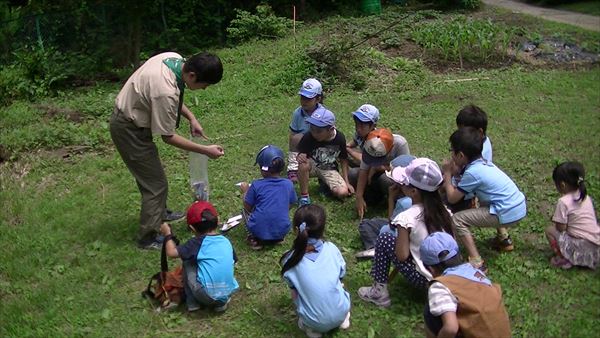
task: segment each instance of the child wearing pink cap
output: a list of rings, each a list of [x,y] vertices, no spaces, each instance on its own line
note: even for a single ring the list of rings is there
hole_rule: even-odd
[[[358,290],[358,294],[361,299],[371,302],[381,307],[391,307],[391,301],[387,287],[391,262],[406,279],[408,283],[417,288],[425,289],[432,277],[421,261],[419,250],[422,241],[432,232],[443,231],[452,234],[452,224],[451,215],[444,205],[438,191],[443,179],[442,172],[435,162],[426,158],[418,158],[411,161],[407,167],[397,167],[387,174],[395,183],[399,185],[404,195],[412,199],[412,206],[399,214],[391,221],[390,227],[397,229],[397,237],[389,232],[380,234],[376,243],[372,269],[373,285],[369,287],[362,287]]]

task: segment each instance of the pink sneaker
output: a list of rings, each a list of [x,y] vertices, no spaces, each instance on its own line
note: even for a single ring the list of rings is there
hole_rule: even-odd
[[[291,170],[287,172],[288,179],[290,179],[293,183],[297,183],[298,182],[298,178],[297,171],[295,170]]]
[[[572,264],[568,259],[562,257],[556,256],[555,256],[551,258],[550,263],[552,266],[557,267],[563,269],[568,269],[572,268],[573,265]]]

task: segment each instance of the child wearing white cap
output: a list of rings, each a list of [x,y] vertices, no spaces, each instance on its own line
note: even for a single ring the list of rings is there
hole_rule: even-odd
[[[389,232],[380,234],[376,243],[371,274],[373,278],[373,285],[369,287],[362,287],[358,290],[358,294],[361,299],[371,302],[381,307],[391,307],[391,301],[387,287],[391,262],[405,278],[407,282],[417,288],[425,289],[433,276],[426,270],[420,257],[419,248],[423,239],[431,233],[438,231],[452,232],[452,222],[450,214],[443,204],[438,190],[442,182],[442,174],[437,164],[432,160],[425,158],[418,158],[411,161],[407,167],[396,167],[388,174],[395,183],[399,185],[404,195],[411,198],[413,206],[399,214],[392,220],[390,226],[397,229],[397,237]]]
[[[508,315],[504,305],[500,286],[491,282],[481,270],[475,268],[470,264],[462,261],[457,244],[453,237],[443,232],[436,232],[431,234],[422,241],[419,251],[424,265],[434,278],[431,283],[428,290],[428,302],[424,312],[425,327],[427,337],[453,337],[457,336],[466,337],[511,337],[511,330]]]
[[[298,93],[300,97],[300,105],[292,114],[292,119],[289,126],[290,131],[289,135],[288,170],[287,174],[289,179],[293,182],[297,182],[298,163],[296,159],[298,154],[297,149],[297,145],[302,136],[310,130],[306,120],[314,111],[322,106],[323,99],[322,86],[320,82],[312,77],[304,81]]]

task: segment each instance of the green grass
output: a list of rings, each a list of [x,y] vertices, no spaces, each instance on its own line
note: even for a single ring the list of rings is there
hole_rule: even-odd
[[[140,197],[133,180],[109,140],[107,125],[118,84],[108,84],[86,89],[69,91],[39,103],[17,102],[0,110],[0,143],[12,151],[15,160],[0,165],[0,248],[0,337],[93,336],[183,336],[226,337],[251,336],[302,337],[288,290],[279,276],[278,258],[293,242],[290,235],[283,246],[256,252],[247,247],[243,228],[235,228],[228,235],[240,256],[235,275],[242,288],[222,316],[203,311],[190,315],[182,311],[157,314],[140,295],[150,276],[159,269],[159,252],[138,251],[134,244]],[[428,80],[416,87],[398,87],[402,77],[375,84],[358,93],[341,84],[333,87],[325,83],[326,104],[337,116],[339,129],[349,136],[353,131],[351,112],[366,101],[381,108],[381,125],[407,137],[413,154],[441,161],[448,156],[448,137],[455,128],[454,119],[460,107],[472,102],[484,108],[490,117],[488,132],[493,144],[495,163],[512,177],[528,198],[528,217],[511,233],[517,247],[513,253],[499,255],[486,248],[483,241],[494,233],[489,228],[475,233],[483,257],[488,260],[491,278],[502,285],[515,336],[562,336],[583,337],[595,335],[600,314],[600,273],[583,269],[557,270],[549,266],[550,251],[543,234],[558,197],[549,175],[557,162],[571,158],[585,163],[589,191],[598,204],[600,200],[600,137],[600,71],[597,67],[586,71],[548,70],[515,66],[505,69],[443,74],[428,73]],[[293,58],[295,45],[291,38],[278,41],[258,42],[218,51],[226,67],[223,82],[204,91],[188,93],[186,99],[214,142],[224,145],[226,156],[209,164],[212,201],[224,217],[239,213],[241,205],[234,183],[259,177],[254,161],[256,151],[269,142],[285,148],[291,111],[298,105],[297,88],[305,76]],[[353,199],[337,202],[318,195],[315,181],[310,187],[315,202],[324,205],[328,213],[326,236],[340,248],[349,266],[345,284],[352,297],[352,326],[347,332],[333,332],[334,336],[414,337],[422,335],[422,309],[427,297],[398,278],[391,286],[393,306],[387,311],[363,302],[355,295],[358,287],[370,284],[370,262],[356,262],[352,254],[361,249]],[[189,204],[187,155],[157,140],[170,185],[169,206],[181,210]],[[50,118],[36,107],[41,103],[81,112],[85,118],[81,124],[59,117]],[[295,39],[298,49],[311,43],[320,30],[310,26]],[[65,152],[51,151],[74,145],[86,145],[85,152],[64,157]],[[180,238],[190,236],[181,222],[173,225]],[[490,80],[447,83],[443,80],[477,77]],[[384,214],[383,208],[369,208],[368,218]],[[179,131],[185,134],[187,124]]]

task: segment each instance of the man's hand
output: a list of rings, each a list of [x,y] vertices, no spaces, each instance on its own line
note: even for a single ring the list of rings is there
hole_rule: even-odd
[[[194,118],[190,122],[190,131],[193,137],[200,137],[204,139],[204,140],[208,140],[208,137],[205,135],[202,127],[198,120]]]
[[[224,155],[224,151],[221,145],[208,145],[207,147],[206,145],[206,150],[204,154],[208,156],[209,158],[214,159],[218,158]]]

